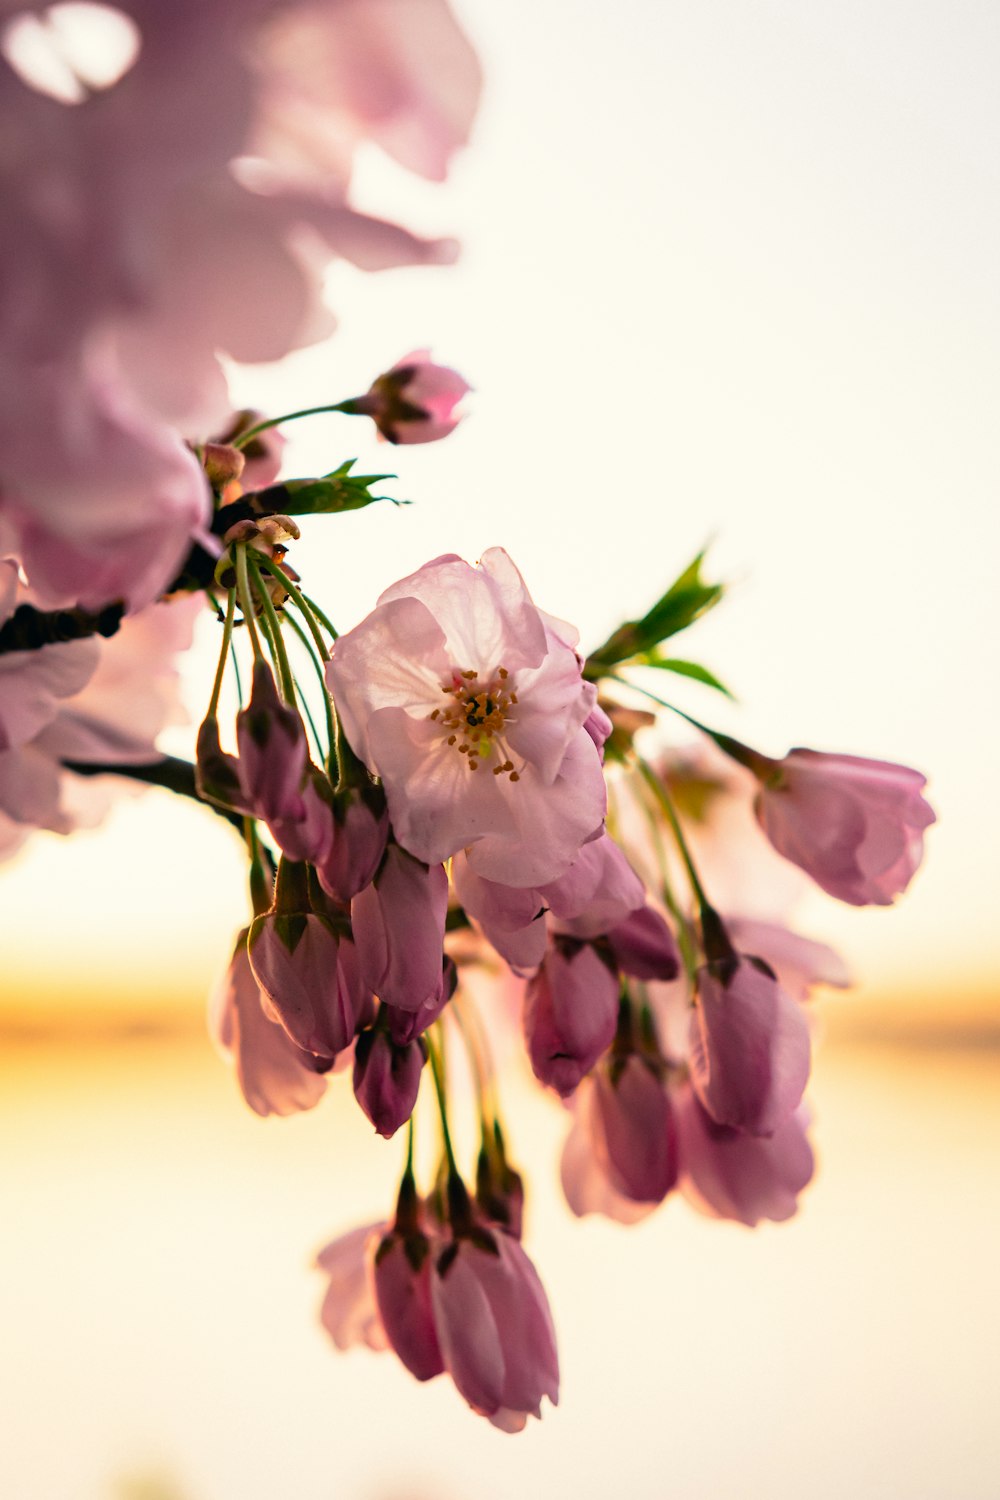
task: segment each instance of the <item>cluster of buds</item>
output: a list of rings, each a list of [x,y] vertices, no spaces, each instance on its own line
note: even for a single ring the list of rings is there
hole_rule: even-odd
[[[708,896],[676,767],[646,761],[635,741],[650,719],[618,700],[667,635],[690,624],[722,591],[701,583],[697,561],[652,609],[584,660],[573,629],[537,608],[507,553],[492,548],[474,568],[453,554],[437,558],[384,592],[369,617],[339,638],[287,560],[298,525],[261,498],[314,493],[325,481],[298,481],[240,498],[237,475],[214,453],[226,526],[212,584],[224,630],[213,694],[198,740],[198,791],[244,828],[254,917],[240,938],[213,1012],[217,1039],[233,1057],[243,1095],[256,1113],[283,1115],[317,1105],[332,1073],[350,1067],[356,1101],[383,1138],[408,1125],[409,1150],[394,1219],[335,1240],[318,1261],[331,1280],[322,1316],[336,1343],[390,1347],[421,1381],[447,1371],[470,1407],[511,1431],[558,1394],[558,1359],[545,1293],[521,1245],[523,1185],[508,1161],[489,1038],[508,1022],[504,1005],[479,1016],[456,967],[453,934],[462,933],[462,964],[505,965],[519,991],[526,1056],[538,1081],[569,1104],[574,1118],[561,1161],[564,1191],[573,1211],[637,1220],[678,1189],[702,1211],[747,1224],[789,1218],[813,1170],[803,1098],[811,1061],[805,1000],[814,984],[847,982],[833,951],[777,924],[751,920]],[[771,846],[830,893],[854,904],[889,904],[914,874],[932,813],[921,794],[924,778],[904,767],[798,750],[777,761],[698,724],[729,765]],[[448,1118],[456,1103],[449,1047],[467,1050],[482,1132],[473,1193],[462,1182]],[[223,749],[217,712],[240,612],[253,656],[250,698],[235,716],[234,750]],[[441,1154],[437,1174],[421,1193],[413,1176],[414,1121],[423,1080],[430,1074]],[[315,716],[291,662],[289,630],[313,658],[323,711]]]

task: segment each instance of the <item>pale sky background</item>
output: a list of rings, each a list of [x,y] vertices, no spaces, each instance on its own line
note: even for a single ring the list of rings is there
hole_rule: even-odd
[[[235,395],[274,412],[352,394],[409,349],[428,345],[477,387],[467,422],[445,444],[397,450],[375,443],[367,423],[326,417],[289,428],[288,474],[324,471],[349,456],[399,474],[392,491],[416,503],[313,524],[292,559],[342,629],[362,618],[386,584],[444,550],[474,558],[494,543],[508,548],[542,606],[579,624],[585,647],[646,606],[709,537],[711,570],[733,583],[729,601],[676,645],[716,669],[742,700],[734,710],[695,684],[676,684],[675,701],[773,754],[798,744],[909,762],[928,773],[941,825],[929,834],[927,866],[898,910],[854,912],[817,896],[801,914],[801,926],[840,945],[872,990],[978,1008],[997,966],[995,902],[997,681],[997,474],[1000,12],[994,4],[860,3],[512,3],[466,0],[459,9],[486,62],[488,87],[473,146],[444,190],[419,183],[371,151],[359,177],[358,200],[427,230],[457,232],[466,248],[459,268],[364,276],[339,266],[329,285],[341,328],[334,339],[273,369],[237,372]],[[0,877],[6,916],[17,936],[4,967],[7,1008],[28,1003],[29,986],[70,972],[84,993],[197,996],[222,960],[245,909],[239,847],[209,814],[154,793],[121,806],[102,832],[65,841],[43,834]],[[192,662],[191,713],[200,717],[215,649],[210,626],[200,667]]]

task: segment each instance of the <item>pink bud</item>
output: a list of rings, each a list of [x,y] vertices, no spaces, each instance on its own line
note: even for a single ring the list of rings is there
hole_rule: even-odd
[[[549,949],[540,972],[529,983],[525,997],[524,1028],[532,1067],[539,1080],[565,1095],[572,1091],[614,1039],[619,1005],[619,979],[590,944],[579,944],[567,939],[556,939]]]
[[[321,884],[338,901],[349,902],[372,881],[385,852],[389,830],[389,822],[384,795],[379,786],[349,786],[335,793],[333,803],[333,826],[328,850],[322,858],[314,861]]]
[[[363,1032],[356,1042],[353,1081],[355,1097],[378,1134],[388,1140],[410,1118],[418,1095],[425,1057],[421,1044],[415,1041],[403,1046],[396,1045],[386,1032],[380,1028]]]
[[[759,1137],[718,1125],[703,1109],[691,1089],[681,1090],[675,1104],[682,1165],[681,1190],[700,1210],[712,1216],[739,1221],[753,1228],[761,1219],[783,1221],[795,1215],[798,1193],[810,1182],[815,1164],[800,1111],[795,1113],[769,1137]]]
[[[700,967],[696,981],[696,1004],[691,1016],[689,1065],[692,1085],[706,1111],[716,1122],[760,1136],[771,1135],[788,1119],[800,1102],[810,1072],[810,1034],[802,1008],[783,991],[760,960],[735,955]]]
[[[927,779],[919,772],[896,764],[795,748],[782,760],[770,763],[755,804],[761,826],[778,852],[805,871],[829,894],[853,905],[888,905],[907,887],[923,856],[923,831],[935,821],[935,814],[921,794]]]
[[[273,1007],[274,1013],[295,1043],[310,1052],[331,1057],[346,1048],[355,1034],[365,991],[351,984],[351,975],[340,962],[340,939],[325,918],[309,912],[273,912],[257,917],[250,928],[249,957],[254,976]]]
[[[632,912],[620,923],[607,933],[607,939],[619,968],[626,974],[638,979],[669,981],[677,977],[680,969],[680,958],[675,938],[664,918],[650,906],[643,906]]]
[[[532,1264],[516,1239],[499,1229],[481,1240],[458,1239],[437,1256],[431,1276],[431,1297],[438,1340],[444,1364],[461,1395],[478,1412],[504,1431],[520,1431],[530,1414],[540,1418],[543,1395],[557,1405],[559,1374],[554,1330],[545,1292]]]
[[[433,1245],[427,1235],[417,1228],[404,1233],[396,1228],[383,1237],[374,1256],[374,1288],[377,1305],[389,1343],[408,1370],[420,1381],[426,1381],[443,1372],[444,1365],[435,1328],[430,1286]]]
[[[452,369],[435,364],[430,360],[428,351],[421,350],[405,357],[374,382],[361,408],[371,415],[382,436],[396,444],[414,444],[435,441],[451,434],[461,418],[454,409],[471,388],[461,375]]]
[[[404,1046],[420,1037],[437,1019],[455,992],[458,980],[456,965],[450,956],[444,955],[442,962],[441,981],[437,995],[415,1011],[404,1010],[382,1002],[381,1012],[393,1041],[400,1046]]]
[[[353,899],[351,910],[352,927],[363,974],[370,988],[385,1002],[405,1010],[417,1011],[440,996],[444,930],[447,907],[448,880],[443,865],[427,866],[393,843],[374,882]]]
[[[290,860],[318,864],[328,857],[334,834],[334,822],[330,803],[332,794],[325,777],[317,768],[309,765],[307,776],[301,791],[302,817],[296,819],[280,818],[272,819],[269,825],[276,842],[282,851]]]
[[[305,808],[300,794],[307,761],[307,748],[304,729],[298,713],[283,703],[279,696],[271,669],[265,661],[258,659],[254,665],[252,693],[248,706],[237,715],[237,740],[239,752],[239,775],[245,797],[260,818],[269,823],[276,820],[301,821],[305,815]]]

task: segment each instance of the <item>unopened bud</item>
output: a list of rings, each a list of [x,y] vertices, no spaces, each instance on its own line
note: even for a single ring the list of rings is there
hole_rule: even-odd
[[[243,472],[246,460],[243,453],[238,449],[228,444],[210,442],[202,445],[202,461],[205,472],[210,484],[215,491],[220,492],[231,482],[240,478]]]

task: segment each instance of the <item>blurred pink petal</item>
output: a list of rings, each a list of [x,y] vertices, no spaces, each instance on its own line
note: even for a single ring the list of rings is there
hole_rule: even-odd
[[[784,1221],[797,1211],[797,1196],[813,1177],[814,1161],[800,1111],[792,1115],[771,1135],[763,1138],[716,1124],[703,1109],[691,1089],[681,1090],[675,1104],[682,1166],[681,1191],[701,1211],[715,1217],[732,1219],[752,1227],[761,1220]]]
[[[260,990],[249,964],[245,932],[240,935],[234,955],[210,1003],[210,1029],[219,1047],[233,1058],[238,1084],[249,1107],[260,1116],[285,1116],[315,1107],[326,1091],[326,1080],[311,1058],[293,1043],[284,1028],[264,1015]]]
[[[901,765],[797,748],[774,765],[757,794],[756,809],[761,826],[778,852],[809,874],[827,893],[853,905],[888,905],[906,889],[922,859],[924,830],[935,821],[935,814],[922,795],[927,780],[921,773]]]
[[[331,1242],[318,1253],[315,1264],[330,1280],[320,1311],[321,1321],[338,1349],[342,1351],[361,1344],[379,1352],[390,1347],[376,1304],[371,1272],[371,1262],[376,1245],[388,1226],[382,1221],[355,1229]]]

